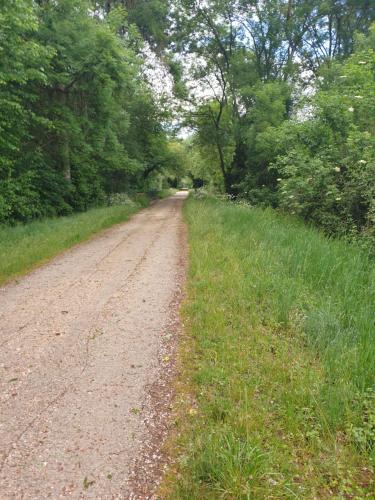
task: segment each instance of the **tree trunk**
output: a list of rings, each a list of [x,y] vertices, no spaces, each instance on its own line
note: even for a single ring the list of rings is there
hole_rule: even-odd
[[[224,184],[224,188],[226,193],[231,194],[232,190],[231,181],[231,176],[227,170],[226,171],[224,156],[221,144],[217,141],[217,148],[219,156],[219,163],[221,172],[222,172]]]
[[[70,150],[68,134],[67,133],[65,129],[62,133],[61,140],[61,153],[62,161],[63,173],[64,177],[67,181],[71,182],[71,173],[70,154]]]
[[[62,164],[62,169],[63,175],[66,180],[70,182],[71,180],[71,174],[70,153],[69,136],[65,128],[61,131],[60,138],[60,152]],[[66,109],[67,105],[67,93],[65,85],[60,85],[58,89],[58,95],[60,103],[63,109]]]

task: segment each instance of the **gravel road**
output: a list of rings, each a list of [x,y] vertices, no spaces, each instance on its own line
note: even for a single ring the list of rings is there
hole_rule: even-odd
[[[181,210],[186,193],[180,192],[145,209],[131,219],[70,250],[23,278],[0,289],[0,499],[85,498],[105,499],[120,498],[150,498],[162,467],[160,448],[165,432],[159,428],[172,398],[168,382],[178,328],[178,305],[183,283],[186,242]],[[147,463],[153,472],[147,473]]]

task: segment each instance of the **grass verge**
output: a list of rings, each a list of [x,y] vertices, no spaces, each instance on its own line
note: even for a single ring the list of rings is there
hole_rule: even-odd
[[[184,209],[189,228],[190,262],[187,299],[183,313],[186,332],[181,354],[181,374],[178,382],[176,402],[176,431],[169,445],[176,462],[167,475],[160,491],[162,498],[180,499],[323,498],[374,498],[374,470],[375,407],[374,403],[375,351],[373,319],[375,264],[359,251],[339,241],[330,241],[297,221],[283,217],[270,210],[259,210],[209,199],[203,200],[189,199]]]
[[[86,212],[65,217],[46,219],[12,227],[0,227],[0,285],[11,279],[23,274],[37,266],[47,261],[64,250],[87,239],[96,233],[117,223],[125,221],[133,214],[148,204],[151,199],[146,195],[142,194],[132,201],[128,199],[127,204],[91,209]],[[170,192],[164,191],[159,195],[164,198]]]

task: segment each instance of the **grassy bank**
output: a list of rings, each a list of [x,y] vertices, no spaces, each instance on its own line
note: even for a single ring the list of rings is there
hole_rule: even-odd
[[[0,285],[9,280],[26,272],[72,246],[87,239],[94,234],[117,223],[127,220],[131,215],[147,205],[151,199],[147,196],[142,195],[126,204],[92,209],[86,212],[66,217],[47,219],[13,227],[0,227]],[[160,197],[164,197],[167,193],[163,192]]]
[[[373,472],[375,425],[374,385],[375,375],[375,348],[373,314],[375,294],[375,264],[358,251],[338,241],[330,241],[297,221],[266,211],[216,201],[189,199],[185,209],[189,228],[190,262],[187,299],[184,309],[186,333],[181,356],[181,374],[177,389],[176,414],[176,433],[170,445],[177,464],[167,476],[161,491],[163,497],[184,499],[315,498],[373,498],[375,488]]]

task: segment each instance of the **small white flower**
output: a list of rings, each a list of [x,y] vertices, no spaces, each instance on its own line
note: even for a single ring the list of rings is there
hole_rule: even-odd
[[[355,95],[354,98],[359,99],[363,99],[363,96],[359,95]]]
[[[366,164],[367,162],[368,161],[362,159],[357,162],[361,164]]]
[[[340,201],[341,199],[341,197],[336,197],[335,199],[336,201]]]
[[[358,64],[364,65],[367,64],[367,61],[358,61]]]
[[[350,112],[354,112],[354,108],[353,107],[349,107],[348,110]]]
[[[283,180],[281,178],[277,178],[278,183],[279,182]]]
[[[336,167],[334,168],[335,172],[340,172],[341,171],[340,167]]]

